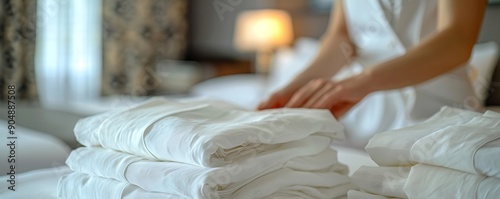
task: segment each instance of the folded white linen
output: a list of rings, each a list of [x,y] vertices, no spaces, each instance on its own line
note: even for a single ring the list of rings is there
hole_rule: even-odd
[[[440,199],[444,198],[463,199],[469,199],[473,198],[480,199],[497,199],[500,194],[500,179],[492,177],[486,177],[445,168],[421,164],[413,166],[408,177],[404,190],[410,199]]]
[[[487,176],[491,176],[495,177],[500,178],[500,139],[496,139],[496,140],[490,142],[486,144],[477,151],[475,157],[474,155],[474,160],[475,168],[478,168],[480,172],[481,173]]]
[[[174,194],[192,198],[210,198],[230,194],[253,179],[280,168],[289,168],[299,171],[334,171],[346,175],[348,171],[347,166],[337,163],[336,152],[329,147],[330,139],[322,136],[313,135],[302,140],[281,144],[278,150],[271,152],[262,152],[249,159],[236,161],[223,167],[207,168],[176,162],[159,162],[147,160],[136,156],[101,148],[91,148],[85,147],[74,150],[65,162],[72,170],[131,183],[149,191],[154,191]]]
[[[290,195],[295,197],[320,199],[335,198],[346,196],[347,191],[356,188],[351,182],[347,176],[339,174],[334,171],[312,172],[308,172],[293,170],[289,168],[282,168],[257,178],[238,188],[228,185],[233,192],[220,197],[210,196],[205,198],[274,198],[275,193],[277,196]],[[138,187],[128,183],[119,181],[112,179],[93,176],[79,172],[75,172],[61,178],[58,185],[58,196],[62,198],[67,198],[76,199],[83,198],[87,199],[100,198],[112,199],[127,198],[125,193],[134,192],[134,198],[199,198],[188,196],[171,194],[156,192],[147,192]]]
[[[424,122],[411,126],[395,130],[388,131],[383,133],[377,134],[371,139],[365,149],[373,160],[379,165],[384,166],[410,166],[416,164],[416,162],[410,160],[410,150],[414,144],[416,142],[420,139],[437,131],[448,126],[466,123],[475,117],[482,115],[475,112],[461,110],[448,107],[443,107],[439,112]]]
[[[265,175],[254,180],[240,189],[237,190],[230,198],[275,198],[273,193],[277,193],[280,195],[288,194],[294,196],[300,196],[303,198],[326,199],[344,197],[346,196],[348,190],[356,189],[355,185],[351,183],[350,179],[346,175],[337,173],[336,171],[310,172],[293,170],[288,168],[284,168]]]
[[[177,199],[182,197],[163,193],[151,192],[145,191],[138,187],[124,182],[117,181],[117,180],[99,177],[77,172],[73,172],[60,178],[58,184],[57,193],[58,197],[68,199],[141,199],[145,198],[150,199]]]
[[[430,126],[425,122],[421,124],[390,132],[386,135],[377,136],[372,139],[366,149],[377,163],[382,166],[404,166],[422,163],[450,168],[466,172],[489,176],[500,177],[500,127],[500,118],[477,115],[472,118],[466,123],[463,119],[463,124],[455,124],[436,130],[435,126]],[[477,114],[465,111],[460,111],[456,113],[456,117],[450,116],[452,120],[458,118],[468,118]],[[380,153],[389,151],[393,154],[398,154],[397,159],[388,155],[384,156]],[[395,144],[384,148],[383,144],[393,143]],[[404,149],[399,143],[405,143]],[[447,118],[440,119],[444,122]],[[409,135],[411,131],[415,135]],[[399,147],[390,147],[395,145]]]
[[[351,178],[356,185],[362,190],[372,194],[384,196],[388,197],[407,198],[407,197],[403,190],[408,177],[410,171],[410,167],[371,167],[363,166],[355,172]]]
[[[488,175],[500,178],[500,150],[500,146],[489,145],[483,150],[479,150],[487,144],[500,138],[500,128],[482,128],[478,126],[471,127],[467,126],[450,126],[425,137],[417,141],[411,149],[411,155],[410,159],[417,162],[449,168],[480,175]],[[481,161],[486,162],[476,162],[476,160]]]
[[[336,121],[328,110],[294,109],[279,109],[255,112],[236,109],[231,109],[226,106],[212,104],[188,103],[175,102],[160,98],[155,98],[133,107],[102,114],[80,120],[76,125],[74,131],[79,142],[86,146],[99,146],[125,152],[152,159],[183,162],[208,167],[216,167],[251,156],[253,152],[271,151],[280,144],[305,138],[313,134],[319,134],[333,139],[338,138],[344,138],[342,125]]]
[[[378,195],[368,193],[360,191],[354,190],[349,190],[347,196],[348,194],[348,199],[396,199],[398,198],[389,197]]]
[[[489,117],[500,118],[500,113],[488,110],[489,111],[487,111],[482,115]]]

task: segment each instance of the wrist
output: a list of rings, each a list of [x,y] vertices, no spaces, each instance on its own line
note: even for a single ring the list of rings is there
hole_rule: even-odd
[[[379,83],[377,79],[374,72],[371,68],[369,68],[367,69],[362,71],[358,76],[359,77],[361,82],[363,82],[363,85],[365,85],[365,91],[368,93],[374,92],[382,90],[379,85],[381,84]]]

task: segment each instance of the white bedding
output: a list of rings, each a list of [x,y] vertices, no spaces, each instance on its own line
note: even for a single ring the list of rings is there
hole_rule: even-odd
[[[256,112],[231,109],[214,104],[204,103],[179,103],[160,98],[154,98],[142,104],[123,110],[109,112],[80,120],[75,127],[75,135],[80,143],[87,147],[97,146],[133,154],[151,159],[182,162],[207,167],[220,166],[247,157],[253,153],[257,153],[274,150],[279,144],[302,139],[311,135],[319,135],[331,140],[343,138],[343,126],[335,120],[328,110],[296,109],[279,109]]]
[[[35,170],[30,172],[22,173],[15,177],[19,178],[18,191],[14,192],[8,192],[3,189],[0,190],[0,198],[5,199],[31,199],[35,198],[44,199],[60,199],[57,195],[57,183],[60,177],[69,173],[72,171],[66,166],[61,166],[45,169]],[[367,154],[356,149],[334,146],[334,147],[338,152],[338,160],[348,166],[351,173],[357,170],[362,165],[374,166],[375,164]],[[127,199],[137,198],[136,195],[143,195],[145,191],[132,187],[126,193]],[[0,183],[4,183],[6,179],[4,175],[3,177],[0,177]],[[5,187],[4,184],[0,184],[0,187]],[[155,199],[153,196],[147,198]]]
[[[479,113],[446,107],[444,107],[440,112],[428,120],[421,124],[379,134],[372,138],[366,149],[373,159],[381,166],[408,166],[420,163],[439,166],[476,174],[481,175],[485,175],[500,178],[500,158],[492,158],[495,157],[500,157],[500,117],[496,117],[491,113],[487,113],[483,115]]]
[[[347,166],[337,163],[336,151],[329,149],[329,141],[319,136],[311,136],[302,140],[283,144],[280,151],[268,152],[261,153],[249,160],[237,161],[222,167],[212,168],[207,168],[176,162],[162,162],[149,160],[136,156],[101,148],[82,147],[72,152],[66,163],[74,171],[109,178],[131,183],[140,187],[147,191],[161,192],[188,198],[209,198],[213,196],[228,198],[236,191],[247,194],[258,190],[245,185],[256,178],[283,169],[289,169],[293,171],[308,171],[317,173],[316,181],[325,183],[329,181],[331,175],[347,173]],[[351,184],[347,176],[336,175],[336,180],[340,184]],[[272,184],[268,186],[278,186],[282,184]],[[327,184],[321,186],[326,188]]]
[[[8,162],[10,153],[14,153],[16,166],[15,164],[16,173],[20,173],[43,168],[48,168],[63,165],[66,158],[69,154],[71,148],[62,141],[51,135],[26,128],[16,125],[15,134],[16,139],[6,139],[10,135],[7,133],[8,127],[7,121],[0,120],[0,132],[3,132],[0,137],[0,176],[6,175],[7,171],[11,164]],[[11,142],[15,142],[13,146],[13,152],[7,144]]]

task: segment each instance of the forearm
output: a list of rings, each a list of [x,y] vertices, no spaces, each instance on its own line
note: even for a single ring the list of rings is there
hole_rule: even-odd
[[[312,79],[323,78],[330,78],[336,74],[343,66],[349,63],[352,58],[354,54],[354,48],[350,41],[348,37],[340,35],[338,36],[333,36],[324,38],[321,45],[319,52],[316,56],[314,60],[310,63],[309,67],[306,69],[295,78],[294,81],[299,82],[307,81]]]
[[[375,91],[380,90],[385,90],[396,89],[417,84],[426,81],[457,68],[468,61],[473,47],[479,34],[486,5],[486,1],[452,0],[439,0],[438,32],[424,40],[419,44],[410,50],[403,56],[381,64],[365,71],[362,76],[369,78],[371,89]]]
[[[473,46],[467,42],[463,42],[463,38],[452,29],[446,29],[424,41],[419,45],[409,50],[405,55],[365,70],[364,75],[371,80],[371,90],[375,91],[397,89],[421,83],[455,69],[468,61]]]
[[[334,75],[355,56],[355,46],[349,37],[343,6],[343,0],[337,0],[336,4],[333,8],[329,26],[323,37],[319,51],[314,60],[310,63],[309,67],[296,77],[292,83],[303,84],[313,79],[322,78],[330,78]]]

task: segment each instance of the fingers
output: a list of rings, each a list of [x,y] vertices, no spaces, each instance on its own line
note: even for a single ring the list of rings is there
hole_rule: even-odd
[[[288,102],[285,106],[285,107],[289,107],[296,108],[301,107],[317,92],[324,87],[324,85],[328,84],[329,82],[328,80],[322,79],[318,79],[316,80],[310,81],[310,82],[298,90]]]
[[[356,103],[341,103],[336,105],[330,109],[331,112],[337,119],[343,117],[352,107],[356,105]]]
[[[319,99],[317,101],[311,108],[327,108],[329,109],[338,103],[342,101],[344,96],[345,96],[343,87],[339,85],[338,85],[325,94]]]
[[[258,105],[257,110],[262,110],[275,108],[279,108],[279,104],[280,98],[279,94],[273,94],[266,100],[262,102]]]
[[[311,96],[303,106],[305,108],[313,108],[317,106],[318,101],[330,92],[335,88],[335,85],[332,83],[328,83],[326,84]]]

